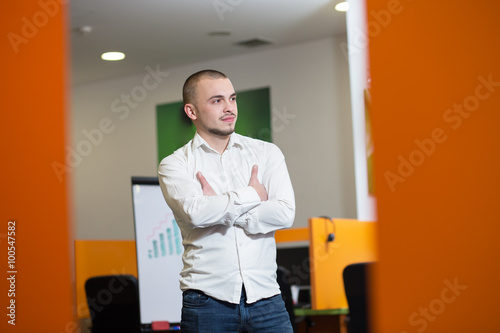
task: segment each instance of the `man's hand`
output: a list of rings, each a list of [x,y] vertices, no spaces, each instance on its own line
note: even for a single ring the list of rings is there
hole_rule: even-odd
[[[217,195],[211,186],[201,172],[197,172],[197,177],[202,186],[203,194],[206,196],[215,196]]]
[[[262,202],[263,201],[267,201],[268,199],[268,194],[265,188],[259,181],[257,177],[258,171],[258,165],[253,165],[251,173],[251,177],[248,185],[254,188],[257,192]]]
[[[257,177],[258,171],[258,165],[253,165],[251,173],[251,177],[248,185],[254,188],[262,201],[268,201],[268,196],[267,192],[265,188],[259,181]],[[207,196],[213,196],[217,195],[211,186],[201,172],[197,172],[197,177],[202,187],[203,194]]]

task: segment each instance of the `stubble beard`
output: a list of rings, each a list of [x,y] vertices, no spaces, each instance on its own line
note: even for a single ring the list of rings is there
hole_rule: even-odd
[[[223,130],[215,128],[209,128],[207,129],[209,133],[222,137],[226,137],[234,133],[235,129],[233,128],[227,130]]]
[[[200,125],[208,132],[214,135],[219,136],[224,138],[230,135],[235,132],[235,124],[233,124],[233,127],[228,129],[210,128],[200,119]],[[233,112],[232,115],[236,116]]]

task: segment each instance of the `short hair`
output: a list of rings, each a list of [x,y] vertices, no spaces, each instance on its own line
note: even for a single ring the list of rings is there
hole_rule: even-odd
[[[183,86],[183,90],[182,94],[183,98],[183,104],[185,105],[188,103],[193,103],[195,99],[196,93],[196,87],[198,82],[203,78],[208,77],[213,79],[226,78],[228,77],[220,71],[209,69],[205,69],[207,70],[202,70],[195,73],[188,77],[185,82]]]

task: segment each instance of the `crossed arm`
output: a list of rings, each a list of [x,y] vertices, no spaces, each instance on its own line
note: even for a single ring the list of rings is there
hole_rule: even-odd
[[[258,171],[258,165],[253,165],[251,173],[251,177],[248,185],[254,188],[259,196],[261,201],[268,201],[268,196],[267,192],[265,188],[259,181],[257,177]],[[213,196],[217,195],[201,172],[197,172],[197,178],[201,184],[204,196]]]
[[[225,193],[217,194],[202,173],[198,172],[195,179],[187,172],[185,159],[181,157],[173,157],[162,163],[159,168],[160,184],[166,200],[179,222],[190,228],[205,228],[218,225],[237,226],[244,228],[249,234],[262,234],[285,228],[289,228],[292,224],[295,216],[295,203],[293,191],[283,155],[278,152],[266,160],[266,170],[262,173],[261,182],[257,177],[259,169],[256,164],[252,168],[248,185]]]

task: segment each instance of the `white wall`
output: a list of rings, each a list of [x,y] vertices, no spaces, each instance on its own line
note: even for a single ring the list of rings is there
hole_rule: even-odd
[[[374,195],[369,193],[369,172],[367,160],[369,153],[374,154],[373,141],[370,128],[366,127],[366,118],[365,114],[367,110],[365,99],[365,90],[371,89],[371,82],[369,70],[368,45],[368,28],[366,20],[366,2],[360,2],[347,12],[348,45],[341,46],[344,50],[349,49],[350,84],[351,92],[351,110],[353,121],[353,145],[356,187],[357,216],[358,220],[365,221],[377,221],[376,206],[376,200]],[[372,169],[372,176],[374,177]]]
[[[346,38],[330,38],[303,44],[256,52],[247,55],[215,60],[172,69],[159,67],[160,71],[169,73],[155,81],[146,68],[141,75],[75,87],[72,94],[72,144],[68,169],[73,177],[73,203],[77,239],[134,239],[130,176],[155,176],[157,169],[156,121],[155,116],[156,105],[181,100],[181,88],[186,77],[198,70],[212,67],[228,74],[237,91],[269,86],[271,90],[273,140],[282,150],[286,158],[296,195],[297,211],[294,227],[305,227],[309,217],[323,215],[345,218],[356,218],[356,212],[352,133],[350,108],[348,63],[339,46]],[[130,96],[129,104],[121,100],[126,94]],[[154,71],[158,64],[149,64]],[[94,134],[86,136],[83,130]],[[154,87],[156,81],[162,82]]]

